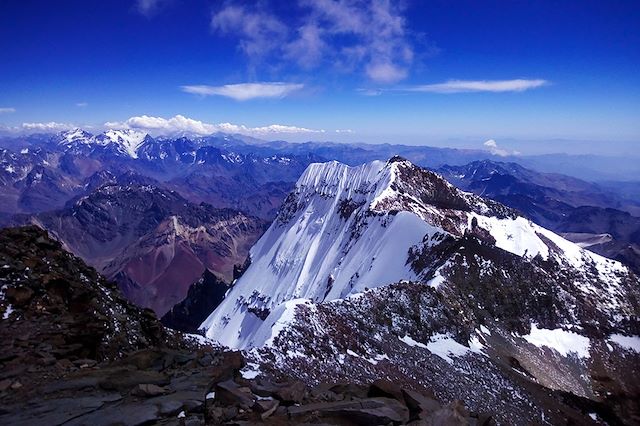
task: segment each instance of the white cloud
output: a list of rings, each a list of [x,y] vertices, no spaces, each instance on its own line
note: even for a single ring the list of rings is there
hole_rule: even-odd
[[[540,79],[515,79],[511,80],[452,80],[442,83],[414,86],[406,89],[410,91],[423,92],[443,93],[447,94],[452,93],[475,92],[520,92],[544,86],[550,83],[546,80]]]
[[[0,108],[0,114],[7,113],[14,113],[16,111],[15,108],[9,107],[4,107]]]
[[[71,124],[65,123],[60,123],[51,121],[51,122],[40,123],[38,122],[24,123],[23,122],[21,126],[23,130],[30,131],[47,132],[51,132],[67,130],[74,128],[75,126]]]
[[[521,154],[517,151],[509,151],[500,147],[494,139],[489,139],[482,144],[487,147],[490,152],[494,155],[503,157],[513,155],[517,155]]]
[[[88,106],[88,103],[86,102],[80,102],[76,103],[76,106],[82,108],[84,108]]]
[[[323,67],[330,67],[345,72],[361,71],[371,80],[381,83],[392,83],[403,79],[407,76],[414,57],[410,34],[406,27],[402,3],[386,0],[298,0],[299,19],[281,19],[266,8],[267,2],[257,2],[253,5],[241,5],[228,2],[212,16],[211,28],[220,34],[238,37],[238,48],[246,55],[255,68],[256,61],[266,60],[277,65],[285,61],[294,63],[306,70]]]
[[[171,0],[136,0],[136,8],[139,13],[147,17],[150,17],[154,15]]]
[[[320,130],[294,126],[275,124],[259,127],[250,127],[243,125],[228,123],[211,124],[178,115],[168,119],[144,115],[132,117],[123,122],[108,122],[103,125],[108,128],[122,128],[142,130],[162,134],[169,134],[184,133],[200,135],[209,135],[217,132],[230,133],[237,133],[249,135],[282,134],[324,133],[324,130]]]
[[[211,28],[223,34],[237,34],[240,40],[239,47],[251,60],[256,60],[267,55],[277,48],[287,37],[288,28],[277,18],[264,9],[259,4],[250,9],[240,5],[228,5],[212,15]]]
[[[356,133],[351,129],[336,129],[335,131],[336,133],[345,134],[345,133],[348,134]]]
[[[184,92],[205,96],[214,95],[228,97],[239,101],[243,101],[258,98],[281,98],[290,94],[303,88],[303,84],[276,82],[264,82],[262,83],[252,83],[230,84],[221,86],[193,85],[182,86],[181,88]]]
[[[384,63],[371,64],[367,66],[366,71],[367,75],[374,81],[382,83],[392,83],[403,79],[406,77],[407,73],[406,69],[398,67],[391,63],[387,62],[382,62]]]

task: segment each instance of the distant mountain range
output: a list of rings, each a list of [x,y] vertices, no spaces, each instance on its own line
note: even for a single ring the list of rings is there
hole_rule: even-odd
[[[154,137],[134,130],[111,130],[95,135],[77,129],[52,135],[34,135],[0,140],[5,149],[0,150],[0,224],[35,223],[49,230],[64,242],[66,247],[119,283],[127,296],[140,305],[153,308],[161,316],[188,294],[188,288],[208,270],[229,284],[234,265],[243,263],[249,248],[276,215],[301,174],[312,163],[336,160],[352,166],[401,154],[421,166],[430,167],[461,188],[494,199],[518,210],[541,225],[560,233],[592,250],[640,269],[638,238],[640,203],[632,183],[618,184],[608,181],[605,186],[565,175],[542,173],[522,166],[540,160],[533,157],[509,157],[522,163],[500,163],[487,151],[396,145],[349,145],[327,142],[292,143],[221,134],[205,137]]]

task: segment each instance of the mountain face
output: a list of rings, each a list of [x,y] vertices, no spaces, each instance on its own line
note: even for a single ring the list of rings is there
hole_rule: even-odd
[[[31,221],[47,230],[63,242],[65,248],[77,255],[106,275],[119,283],[126,297],[140,306],[149,307],[161,316],[186,296],[189,286],[200,278],[205,270],[213,271],[229,282],[233,277],[234,266],[243,264],[251,246],[263,232],[265,222],[234,210],[217,209],[205,204],[196,205],[189,202],[175,192],[162,189],[145,182],[145,178],[132,175],[121,178],[120,183],[108,183],[64,209],[35,216]]]
[[[287,371],[310,383],[332,379],[385,377],[397,382],[432,388],[442,400],[464,399],[476,411],[491,405],[500,421],[513,424],[524,418],[540,421],[588,423],[593,418],[614,420],[640,419],[637,405],[640,357],[640,281],[622,264],[589,252],[525,218],[507,206],[457,189],[437,174],[422,169],[399,157],[385,162],[373,162],[356,168],[334,162],[310,165],[287,198],[275,221],[250,251],[251,265],[202,326],[207,336],[229,346],[249,350],[259,368]]]
[[[230,287],[230,285],[216,276],[208,270],[205,270],[201,278],[190,286],[187,295],[185,299],[173,306],[161,319],[162,323],[166,326],[175,330],[192,333],[196,333],[200,325],[213,310],[221,303]]]
[[[477,161],[464,166],[446,166],[438,170],[446,179],[464,189],[493,199],[518,210],[534,221],[556,232],[564,234],[569,239],[584,246],[585,241],[589,241],[589,250],[620,261],[632,267],[636,273],[640,272],[640,218],[638,204],[613,195],[611,190],[603,190],[597,185],[561,175],[540,173],[513,163],[500,163],[489,161]]]

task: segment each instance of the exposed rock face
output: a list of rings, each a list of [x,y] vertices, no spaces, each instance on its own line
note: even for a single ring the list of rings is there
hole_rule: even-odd
[[[109,278],[117,280],[127,298],[140,306],[152,308],[159,316],[165,314],[171,307],[185,298],[190,285],[199,279],[205,270],[214,271],[231,282],[235,266],[245,261],[249,248],[263,232],[264,221],[234,210],[216,209],[206,204],[194,205],[175,192],[161,189],[135,176],[123,176],[124,182],[103,185],[89,195],[82,197],[66,209],[38,215],[32,221],[50,232],[63,242],[66,248],[83,259]]]
[[[587,423],[592,415],[615,422],[638,418],[640,347],[640,281],[627,267],[585,250],[519,215],[515,210],[455,188],[439,176],[396,157],[390,161],[351,168],[337,163],[311,165],[288,197],[277,219],[251,251],[252,263],[221,304],[203,324],[208,336],[231,346],[251,349],[251,361],[276,372],[285,371],[308,383],[353,377],[365,382],[382,376],[396,382],[431,388],[442,401],[464,400],[471,409],[478,410],[490,403],[498,420],[510,424],[524,417],[541,421]]]
[[[205,270],[201,278],[193,284],[191,286],[185,299],[171,308],[162,318],[161,320],[164,325],[173,329],[191,333],[197,332],[200,325],[213,310],[221,303],[230,287],[227,283],[220,279],[208,270]]]

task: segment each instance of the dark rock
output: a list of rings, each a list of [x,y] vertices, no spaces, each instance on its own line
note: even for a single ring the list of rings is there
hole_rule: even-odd
[[[250,409],[255,403],[256,399],[249,389],[241,387],[238,384],[231,380],[227,380],[227,381],[215,384],[215,400],[223,404],[233,405],[237,405],[245,409]]]
[[[368,395],[370,397],[382,397],[393,398],[399,401],[404,402],[404,400],[401,388],[396,384],[388,380],[383,379],[379,379],[374,381],[369,388]]]
[[[0,392],[2,392],[6,390],[11,386],[12,382],[13,381],[9,379],[5,379],[0,381]]]
[[[367,398],[369,390],[369,386],[352,383],[341,383],[335,385],[330,388],[330,390],[337,394],[342,394],[346,397],[357,398]]]
[[[11,287],[6,290],[6,298],[13,304],[20,307],[27,305],[34,295],[34,292],[30,287],[18,286],[16,287]]]
[[[407,406],[409,408],[412,419],[423,418],[428,414],[436,411],[441,408],[441,404],[434,399],[408,389],[402,389],[402,395]]]
[[[162,386],[169,384],[168,378],[163,374],[153,371],[144,371],[124,369],[114,369],[108,373],[106,378],[100,382],[100,387],[107,390],[127,391],[137,385],[142,384],[152,384]]]
[[[409,419],[409,411],[405,405],[394,399],[386,398],[368,398],[370,399],[325,403],[318,403],[289,407],[288,412],[292,418],[299,418],[316,414],[320,417],[333,417],[344,418],[355,424],[370,424],[374,425],[399,424],[406,423]]]
[[[139,426],[152,423],[160,419],[160,413],[159,409],[156,405],[146,404],[119,404],[101,409],[74,419],[64,424],[69,426],[102,425]]]
[[[428,424],[432,424],[446,426],[465,426],[469,424],[469,413],[460,401],[455,401],[429,415],[426,419]]]
[[[154,384],[138,384],[131,392],[132,396],[133,395],[145,397],[149,397],[163,395],[169,392],[166,388],[158,386]]]

